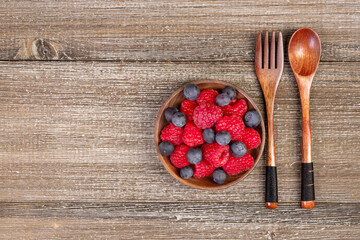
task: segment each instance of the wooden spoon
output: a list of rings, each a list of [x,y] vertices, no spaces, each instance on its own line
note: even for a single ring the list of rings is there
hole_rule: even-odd
[[[316,32],[309,28],[301,28],[293,34],[290,40],[288,50],[289,61],[297,82],[300,94],[302,113],[302,185],[301,192],[302,208],[308,209],[312,209],[314,206],[315,197],[313,169],[311,143],[310,112],[309,114],[310,106],[310,91],[313,79],[319,63],[321,52],[321,43],[319,37]]]

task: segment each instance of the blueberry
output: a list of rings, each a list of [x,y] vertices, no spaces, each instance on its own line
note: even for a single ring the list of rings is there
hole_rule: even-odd
[[[187,179],[193,176],[193,170],[191,166],[188,166],[180,169],[180,174],[181,178],[186,179]]]
[[[234,88],[230,87],[227,87],[223,89],[222,92],[223,93],[227,94],[230,98],[232,101],[236,96],[236,90]]]
[[[186,123],[187,120],[185,114],[180,112],[175,112],[177,113],[173,114],[172,118],[172,122],[175,126],[179,127],[183,127]]]
[[[213,143],[215,140],[215,133],[213,129],[209,128],[208,128],[204,130],[203,131],[203,137],[205,141],[205,142],[209,143]]]
[[[223,94],[219,94],[216,98],[216,104],[221,107],[229,104],[231,100],[229,96],[225,93],[221,93]]]
[[[189,84],[185,86],[184,91],[185,98],[189,100],[194,101],[198,98],[200,94],[200,90],[199,87],[194,84]]]
[[[215,183],[219,184],[223,184],[226,180],[227,175],[226,174],[222,169],[216,169],[213,173],[213,179]]]
[[[229,133],[225,131],[222,131],[217,133],[215,138],[217,143],[220,145],[225,145],[229,144],[231,140],[231,136],[230,133]]]
[[[237,142],[232,143],[230,147],[232,155],[236,157],[240,157],[244,156],[247,151],[246,145],[242,142],[241,141],[237,141]]]
[[[203,157],[202,152],[200,148],[192,148],[190,149],[189,149],[186,155],[186,157],[189,163],[193,164],[197,164],[197,163],[201,162],[201,161]]]
[[[247,112],[244,117],[244,122],[246,126],[250,128],[254,128],[258,126],[259,125],[261,120],[258,112],[254,110]]]
[[[167,156],[171,155],[173,153],[174,149],[174,147],[172,143],[165,141],[166,142],[161,142],[159,145],[159,150],[162,155]]]
[[[165,117],[167,121],[171,122],[172,121],[172,117],[174,113],[178,112],[178,109],[173,107],[168,107],[170,108],[167,108],[164,112]]]

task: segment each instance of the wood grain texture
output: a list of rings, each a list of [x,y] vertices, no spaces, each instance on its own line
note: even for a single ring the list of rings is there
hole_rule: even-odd
[[[167,202],[172,201],[191,202],[195,201],[210,202],[264,202],[264,158],[253,172],[242,182],[225,190],[211,192],[194,190],[178,182],[167,173],[157,157],[153,141],[153,127],[158,110],[167,97],[186,82],[199,79],[215,79],[229,81],[246,91],[254,100],[264,116],[264,100],[251,63],[144,63],[88,62],[4,62],[0,63],[0,162],[1,202],[67,201],[98,202]],[[313,83],[311,105],[313,141],[313,154],[318,202],[337,202],[358,203],[360,198],[359,160],[360,150],[358,146],[360,131],[360,83],[358,79],[359,63],[321,63]],[[290,68],[286,64],[275,102],[275,125],[280,203],[288,202],[297,206],[300,197],[301,129],[300,102],[296,83]]]
[[[10,1],[2,1],[0,12],[0,60],[17,59],[34,59],[127,60],[164,61],[168,60],[185,61],[253,61],[255,41],[257,32],[263,30],[283,30],[285,44],[294,31],[301,27],[312,27],[319,33],[323,46],[322,61],[359,61],[360,49],[360,1],[354,0],[302,1],[298,0],[280,1],[273,0],[261,1],[232,1],[199,1],[193,0],[178,2],[163,0],[138,1],[120,1],[116,0],[100,1],[77,0],[73,1],[30,1],[26,0]],[[26,44],[34,39],[47,42],[34,49]],[[23,55],[24,49],[30,55]],[[56,43],[60,48],[52,48]],[[48,44],[51,40],[54,44]]]
[[[359,177],[360,97],[359,65],[360,59],[360,2],[356,0],[309,0],[215,1],[121,0],[91,1],[87,0],[57,1],[3,0],[0,6],[0,239],[348,239],[360,239],[360,181]],[[300,210],[301,116],[298,90],[285,53],[285,68],[275,101],[275,128],[279,191],[279,207],[273,212],[263,206],[265,185],[265,154],[255,170],[242,182],[228,189],[219,191],[203,191],[191,189],[172,178],[161,165],[153,145],[153,129],[156,115],[161,105],[172,92],[187,82],[202,79],[219,79],[235,84],[247,92],[256,102],[264,116],[264,101],[253,67],[256,32],[263,30],[282,30],[286,47],[292,33],[300,27],[311,27],[319,33],[323,49],[319,69],[315,77],[311,94],[311,118],[317,204],[312,211]]]
[[[166,239],[315,239],[358,239],[360,232],[360,225],[359,204],[332,204],[326,203],[318,204],[314,210],[310,211],[303,210],[291,205],[280,205],[277,210],[265,211],[263,204],[206,203],[56,203],[4,203],[0,204],[3,213],[0,216],[0,238],[6,238],[5,233],[11,231],[14,238],[19,239],[29,238],[60,239]]]

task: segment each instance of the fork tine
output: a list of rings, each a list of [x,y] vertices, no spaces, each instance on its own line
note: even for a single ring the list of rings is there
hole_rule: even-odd
[[[283,43],[282,33],[280,30],[278,36],[277,53],[277,69],[283,69],[284,58]]]
[[[264,65],[264,69],[268,69],[269,67],[269,55],[268,40],[268,32],[267,30],[265,34],[264,47],[264,55],[263,59]]]
[[[262,68],[262,47],[261,36],[261,32],[259,32],[257,38],[256,42],[255,57],[255,68],[260,69]]]
[[[276,49],[275,44],[275,31],[272,31],[271,43],[270,52],[270,69],[275,69],[275,47]]]

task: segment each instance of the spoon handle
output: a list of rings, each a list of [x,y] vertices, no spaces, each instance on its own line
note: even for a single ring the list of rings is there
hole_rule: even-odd
[[[301,194],[302,208],[308,209],[312,209],[314,206],[315,197],[314,184],[314,179],[312,157],[312,142],[311,138],[310,115],[310,86],[303,89],[299,86],[302,111],[302,168],[301,172],[302,176],[301,187]]]

